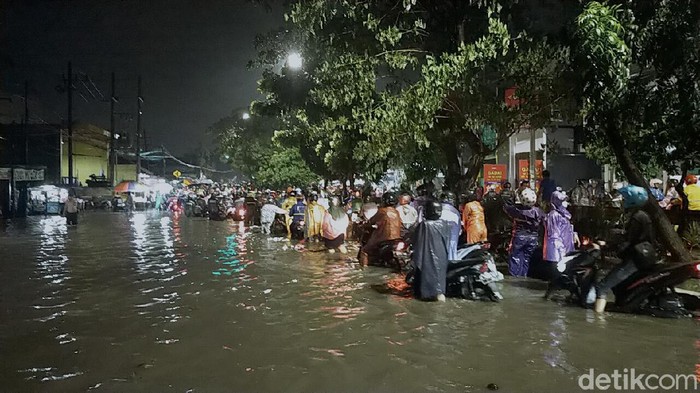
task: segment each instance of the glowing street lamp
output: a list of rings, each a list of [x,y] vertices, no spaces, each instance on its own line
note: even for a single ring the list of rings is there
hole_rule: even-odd
[[[290,69],[294,70],[298,70],[302,68],[303,64],[303,60],[302,56],[298,53],[297,52],[293,52],[288,55],[287,60],[287,64]]]
[[[242,119],[245,120],[251,119],[250,118],[250,114],[248,112],[244,112],[242,115]]]

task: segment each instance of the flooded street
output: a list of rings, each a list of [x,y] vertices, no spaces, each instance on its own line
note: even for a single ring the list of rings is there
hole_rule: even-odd
[[[608,314],[598,318],[590,311],[541,299],[543,286],[540,282],[509,280],[502,284],[505,300],[498,305],[449,299],[445,304],[425,303],[376,290],[394,276],[386,269],[372,268],[362,271],[344,255],[294,250],[289,243],[250,232],[237,222],[217,222],[148,212],[135,214],[83,213],[78,228],[67,228],[61,216],[0,222],[0,378],[3,392],[95,392],[356,391],[485,391],[492,382],[506,392],[578,391],[578,376],[593,368],[603,373],[630,368],[649,373],[694,374],[700,365],[700,332],[696,319],[666,320],[640,316]]]

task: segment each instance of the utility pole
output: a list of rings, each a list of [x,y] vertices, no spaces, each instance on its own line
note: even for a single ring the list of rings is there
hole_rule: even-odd
[[[72,66],[71,62],[68,62],[68,74],[66,80],[66,85],[68,101],[68,112],[67,116],[68,126],[68,184],[73,185],[74,162],[73,161],[73,107],[72,109],[73,101],[73,92],[72,94],[73,87],[73,83]]]
[[[115,74],[113,71],[111,74],[111,86],[110,109],[110,132],[109,155],[109,181],[111,186],[114,186],[115,179],[116,153],[115,148],[116,140],[115,133],[116,135],[115,126],[115,105],[116,101],[115,90]]]
[[[137,113],[136,136],[136,179],[138,182],[141,169],[141,159],[140,155],[141,151],[141,127],[142,107],[143,101],[142,94],[142,90],[141,77],[139,74],[138,79],[138,86],[137,109]]]
[[[29,81],[25,80],[24,87],[24,111],[23,124],[23,128],[25,139],[25,164],[29,164],[29,137],[28,124],[29,120],[28,103],[28,82]]]
[[[537,187],[536,168],[536,129],[532,128],[530,130],[530,145],[529,164],[529,168],[530,186],[534,191]]]

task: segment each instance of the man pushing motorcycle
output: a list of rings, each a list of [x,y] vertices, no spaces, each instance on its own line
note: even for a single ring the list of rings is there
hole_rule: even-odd
[[[370,257],[375,256],[378,251],[380,243],[385,241],[399,239],[401,238],[402,222],[399,213],[394,206],[397,204],[397,198],[395,194],[391,192],[387,192],[382,195],[382,206],[375,215],[371,217],[367,224],[370,226],[376,226],[369,239],[359,252],[358,258],[361,266],[368,266]]]
[[[643,209],[649,199],[646,189],[638,186],[630,185],[620,189],[619,193],[624,198],[623,206],[629,218],[625,226],[626,239],[620,246],[618,252],[622,262],[613,268],[604,279],[597,283],[588,295],[589,304],[591,302],[595,291],[595,311],[599,313],[605,310],[607,293],[614,287],[619,284],[638,271],[647,268],[656,262],[656,254],[654,244],[653,224],[651,218]]]

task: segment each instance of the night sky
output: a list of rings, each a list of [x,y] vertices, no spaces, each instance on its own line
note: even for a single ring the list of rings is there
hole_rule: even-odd
[[[135,111],[137,76],[141,75],[143,80],[144,112],[143,125],[152,146],[164,145],[176,154],[186,153],[199,146],[207,127],[233,110],[247,107],[257,96],[256,83],[260,75],[258,70],[246,70],[246,63],[255,56],[254,41],[256,34],[268,32],[282,23],[282,9],[267,10],[243,0],[4,0],[2,6],[2,43],[0,49],[0,66],[3,72],[0,89],[10,94],[23,94],[24,80],[30,80],[30,101],[41,102],[42,110],[34,110],[32,121],[60,122],[66,111],[66,96],[57,91],[70,59],[73,63],[74,72],[86,73],[95,84],[77,82],[74,103],[74,119],[109,128],[109,106],[98,93],[109,95],[110,73],[116,72],[116,88],[119,99],[117,129],[135,129]]]

